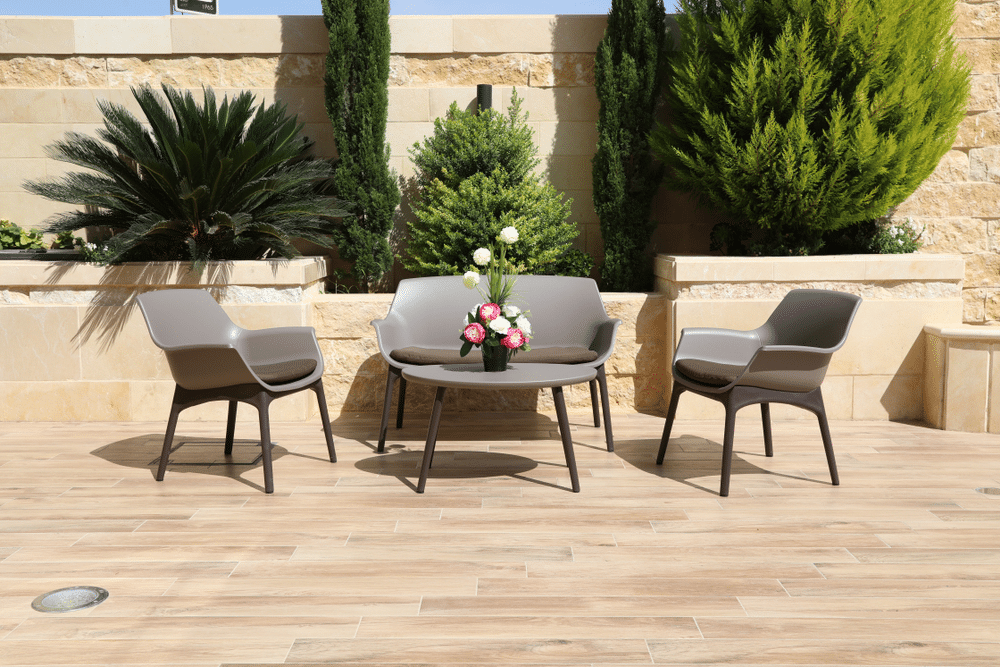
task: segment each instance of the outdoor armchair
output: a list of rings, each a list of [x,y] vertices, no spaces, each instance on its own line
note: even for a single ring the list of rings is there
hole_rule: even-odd
[[[736,414],[740,408],[759,403],[761,408],[766,456],[773,457],[769,403],[782,403],[795,405],[811,411],[817,416],[833,485],[839,485],[839,480],[820,386],[826,374],[833,353],[844,344],[861,300],[859,296],[833,291],[798,288],[789,292],[762,326],[750,331],[709,328],[684,328],[677,346],[672,364],[673,380],[671,398],[656,463],[663,463],[680,395],[687,391],[722,402],[726,409],[720,496],[728,496]]]
[[[207,291],[194,289],[169,289],[142,294],[137,299],[154,343],[165,352],[173,378],[176,384],[156,478],[163,481],[179,413],[185,409],[210,401],[227,400],[229,405],[225,452],[228,457],[232,452],[238,402],[248,403],[258,409],[262,456],[266,494],[273,492],[269,407],[272,400],[311,388],[317,395],[330,461],[335,462],[336,456],[322,380],[324,365],[313,327],[284,327],[255,330],[244,329],[233,323],[223,309]]]
[[[516,277],[512,302],[528,311],[532,329],[530,340],[531,350],[518,352],[513,363],[559,363],[587,365],[596,369],[597,375],[590,385],[595,427],[599,427],[598,389],[603,412],[607,450],[613,452],[613,439],[607,383],[604,365],[614,350],[616,331],[622,320],[607,316],[596,282],[589,278],[557,276],[521,275]],[[400,281],[388,313],[384,319],[371,321],[375,328],[380,352],[388,367],[378,451],[384,451],[393,389],[398,380],[399,388],[396,427],[401,428],[404,411],[406,382],[401,373],[404,367],[441,364],[482,363],[481,352],[474,350],[464,358],[459,355],[460,336],[467,314],[483,301],[478,290],[465,288],[461,275],[405,279]]]

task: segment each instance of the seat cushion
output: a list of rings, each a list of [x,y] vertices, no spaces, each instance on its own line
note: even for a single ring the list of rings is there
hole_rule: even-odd
[[[698,383],[714,387],[721,387],[729,384],[736,380],[742,373],[745,367],[744,365],[736,365],[696,359],[680,359],[675,362],[675,368],[687,378]]]
[[[406,347],[390,351],[391,358],[402,363],[416,365],[478,363],[482,361],[481,352],[473,350],[465,357],[460,356],[458,348],[448,349]],[[514,362],[527,363],[553,363],[566,364],[587,363],[596,360],[598,356],[596,352],[581,346],[570,347],[541,347],[526,351],[519,351],[514,358]]]
[[[269,384],[278,384],[294,382],[308,376],[316,369],[318,363],[313,359],[297,359],[293,360],[252,366],[252,370],[265,382]]]

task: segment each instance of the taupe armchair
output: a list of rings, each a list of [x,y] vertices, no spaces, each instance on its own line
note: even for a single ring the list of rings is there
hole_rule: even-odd
[[[723,403],[726,411],[720,495],[728,497],[736,413],[740,408],[760,403],[766,456],[773,456],[769,403],[795,404],[817,415],[833,486],[840,484],[820,386],[825,376],[833,353],[844,344],[861,300],[859,296],[828,290],[799,289],[789,292],[763,326],[750,331],[704,328],[684,328],[673,359],[673,382],[669,407],[656,463],[663,463],[680,395],[686,390]]]
[[[156,477],[159,482],[164,478],[179,413],[190,407],[212,401],[225,400],[229,402],[225,455],[232,454],[238,402],[254,405],[259,415],[262,456],[266,494],[273,492],[269,405],[273,400],[303,390],[312,389],[317,395],[330,461],[335,463],[336,455],[322,381],[324,366],[313,327],[285,327],[256,330],[246,330],[234,324],[221,307],[207,291],[194,289],[169,289],[142,294],[137,299],[154,343],[164,351],[176,385]]]

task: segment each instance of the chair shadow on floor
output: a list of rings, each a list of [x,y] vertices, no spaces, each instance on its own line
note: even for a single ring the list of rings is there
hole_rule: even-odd
[[[228,457],[224,453],[226,439],[200,436],[185,436],[181,434],[175,437],[168,464],[166,479],[160,484],[169,484],[170,476],[179,473],[193,473],[230,478],[263,493],[263,485],[250,480],[257,475],[247,473],[262,466],[262,455],[259,440],[235,439],[232,454]],[[149,470],[154,480],[162,449],[163,433],[157,433],[137,436],[109,443],[89,452],[95,456],[116,465]],[[295,456],[321,461],[326,459],[292,452],[272,441],[272,459],[276,461],[285,456]]]
[[[623,459],[640,470],[659,477],[672,480],[717,496],[722,464],[722,442],[688,434],[672,434],[663,464],[656,466],[656,457],[660,442],[659,438],[616,441],[616,453]],[[734,446],[731,473],[733,477],[740,475],[756,475],[774,478],[775,484],[784,479],[830,486],[830,481],[778,472],[756,465],[754,461],[766,461],[763,440],[758,444],[750,443]],[[704,484],[691,481],[697,478],[704,478]],[[822,463],[822,448],[820,447],[818,462]]]

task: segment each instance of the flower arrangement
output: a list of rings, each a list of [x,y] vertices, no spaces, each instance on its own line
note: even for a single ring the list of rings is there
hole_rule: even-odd
[[[491,249],[479,248],[473,254],[473,262],[484,269],[487,285],[486,291],[479,287],[482,277],[477,270],[467,271],[462,278],[466,288],[479,290],[486,301],[467,314],[460,340],[464,341],[459,354],[464,357],[475,347],[482,347],[484,367],[487,371],[504,371],[509,360],[519,350],[530,350],[531,325],[527,317],[529,313],[509,303],[515,281],[513,268],[506,265],[506,247],[518,241],[519,236],[516,228],[509,226],[500,231],[499,258]]]

